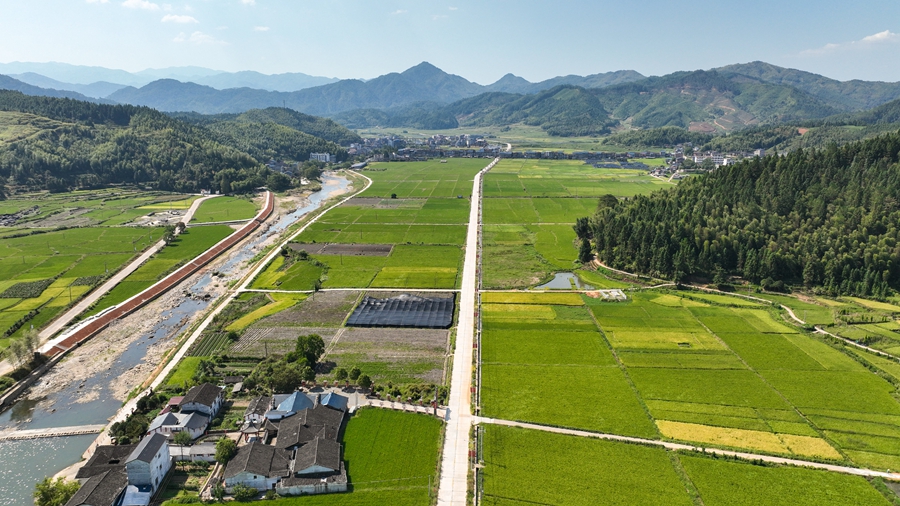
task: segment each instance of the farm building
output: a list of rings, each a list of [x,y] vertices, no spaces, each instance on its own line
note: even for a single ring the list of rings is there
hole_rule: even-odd
[[[172,461],[170,456],[167,438],[160,434],[154,434],[143,438],[125,462],[125,467],[128,479],[123,505],[147,505],[171,467]]]
[[[237,453],[227,465],[224,472],[225,489],[230,493],[234,485],[241,484],[261,491],[274,489],[276,484],[281,480],[290,476],[291,453],[258,442],[254,442],[239,448]]]
[[[342,492],[347,490],[347,476],[342,460],[341,434],[349,399],[333,392],[323,395],[309,395],[302,392],[295,392],[287,396],[261,397],[253,400],[245,413],[245,423],[241,430],[248,444],[240,448],[237,455],[227,466],[224,474],[226,490],[230,490],[239,483],[261,490],[275,489],[280,495],[292,495]],[[277,402],[277,409],[269,409],[259,422],[259,415],[264,409],[274,407]],[[273,445],[264,444],[272,435],[276,436]]]
[[[209,383],[204,383],[203,385],[195,386],[190,389],[179,404],[180,412],[185,413],[197,412],[212,418],[217,414],[224,400],[223,389]]]
[[[150,424],[148,428],[147,435],[156,434],[161,434],[167,437],[171,437],[180,432],[188,432],[192,439],[196,439],[204,433],[209,424],[209,418],[202,414],[195,412],[187,414],[170,412],[158,415]]]

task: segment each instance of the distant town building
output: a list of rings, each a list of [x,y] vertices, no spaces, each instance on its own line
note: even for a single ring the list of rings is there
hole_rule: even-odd
[[[317,161],[325,163],[330,163],[336,161],[335,156],[328,153],[311,153],[309,160],[312,161]]]

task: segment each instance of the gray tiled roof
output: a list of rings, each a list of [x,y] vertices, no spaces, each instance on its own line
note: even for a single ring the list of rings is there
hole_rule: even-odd
[[[281,449],[286,449],[301,445],[315,438],[315,432],[303,424],[304,418],[299,414],[281,420],[278,426],[278,433],[276,446]]]
[[[127,476],[123,468],[105,471],[92,477],[86,482],[82,486],[65,505],[67,506],[112,506],[116,501],[127,486]]]
[[[167,445],[167,438],[161,434],[157,433],[152,435],[144,437],[127,459],[126,463],[138,460],[145,462],[150,463],[163,445]]]
[[[245,412],[245,417],[253,414],[260,416],[264,416],[267,411],[268,411],[272,401],[272,397],[264,396],[262,397],[258,397],[251,400]]]
[[[298,473],[313,466],[320,466],[335,471],[339,470],[341,465],[341,445],[335,441],[326,439],[316,438],[303,446],[297,450],[295,458],[294,471]]]
[[[341,462],[339,471],[331,473],[314,474],[299,476],[294,476],[282,480],[281,487],[290,487],[316,485],[324,483],[332,484],[337,483],[347,483],[347,477],[345,468],[343,462]]]
[[[206,406],[212,407],[218,396],[222,393],[222,389],[209,383],[205,383],[201,385],[192,387],[179,404],[180,407],[190,403],[197,403]]]
[[[298,412],[304,409],[312,408],[316,405],[315,400],[311,398],[302,392],[298,391],[295,391],[285,400],[278,404],[277,411],[284,412]]]
[[[125,462],[137,445],[102,445],[97,447],[90,459],[79,469],[76,475],[76,479],[86,479],[113,469],[119,469],[124,468]]]
[[[349,400],[347,397],[332,392],[327,393],[319,397],[320,404],[335,409],[346,411],[348,406]]]
[[[238,449],[237,453],[227,465],[224,472],[224,478],[231,478],[243,472],[270,477],[286,477],[290,475],[290,455],[285,451],[257,442],[253,442]]]

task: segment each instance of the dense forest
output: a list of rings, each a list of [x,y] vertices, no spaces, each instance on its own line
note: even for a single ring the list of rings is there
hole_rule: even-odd
[[[206,115],[195,113],[171,113],[170,116],[192,123],[204,126],[225,122],[231,122],[243,124],[267,124],[271,123],[284,126],[294,130],[344,146],[362,141],[362,137],[333,120],[304,114],[290,109],[278,107],[271,107],[264,109],[253,109],[240,114],[224,114]]]
[[[13,91],[0,91],[0,120],[4,127],[0,132],[0,176],[10,184],[35,189],[64,191],[75,188],[90,188],[115,183],[141,184],[163,190],[193,192],[205,189],[227,193],[243,193],[265,185],[277,190],[288,188],[292,182],[286,176],[270,171],[261,162],[288,149],[333,149],[345,152],[335,144],[274,123],[269,123],[262,129],[235,123],[232,130],[217,131],[186,123],[145,107],[97,104],[67,99],[27,96]],[[308,151],[298,153],[308,157]]]
[[[678,280],[698,276],[721,281],[730,274],[771,287],[782,281],[831,293],[883,297],[900,288],[900,132],[839,147],[835,143],[821,150],[801,149],[786,155],[755,158],[683,181],[678,187],[622,202],[603,198],[595,216],[579,219],[575,227],[580,238],[591,241],[599,259],[612,267]]]

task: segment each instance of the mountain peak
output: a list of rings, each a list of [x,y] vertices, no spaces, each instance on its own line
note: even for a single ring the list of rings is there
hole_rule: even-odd
[[[424,61],[419,64],[412,67],[403,72],[402,75],[407,76],[418,77],[447,74],[445,72],[432,64]]]

